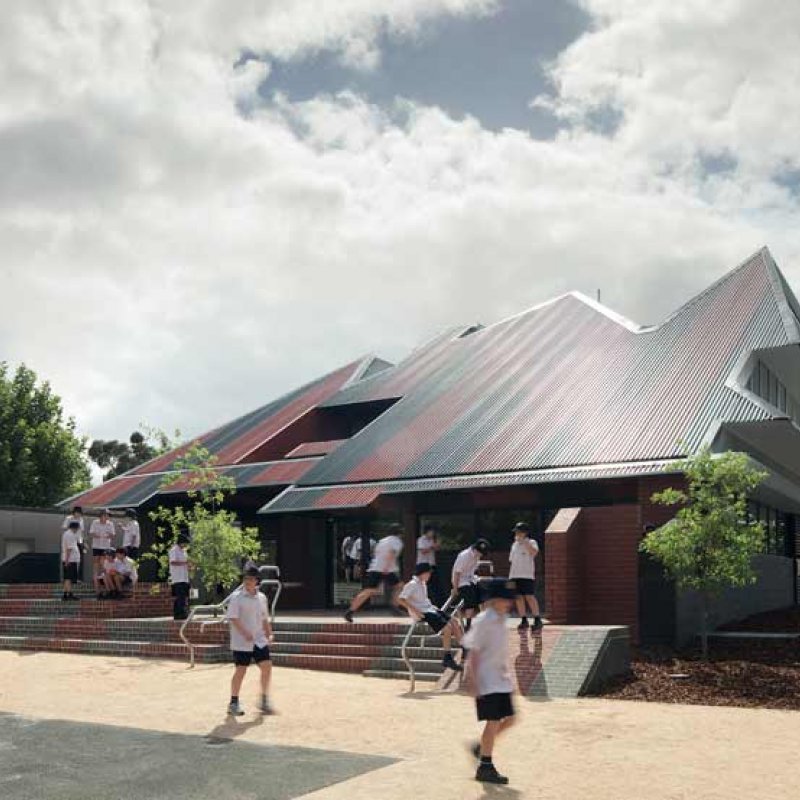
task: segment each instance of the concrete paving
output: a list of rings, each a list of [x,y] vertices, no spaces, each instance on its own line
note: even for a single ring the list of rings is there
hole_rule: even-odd
[[[517,698],[518,723],[498,745],[495,762],[511,779],[510,787],[485,787],[473,781],[475,763],[465,749],[479,731],[470,697],[422,691],[409,697],[406,682],[275,668],[273,698],[278,715],[264,718],[255,711],[256,674],[247,675],[241,698],[248,713],[237,722],[225,717],[231,668],[227,665],[202,665],[192,670],[177,662],[40,653],[0,652],[0,710],[38,721],[58,721],[58,725],[114,726],[115,747],[136,742],[134,765],[140,780],[165,799],[175,797],[191,782],[193,800],[218,800],[227,770],[243,771],[243,782],[236,784],[237,798],[267,800],[293,796],[280,791],[308,791],[303,800],[475,800],[489,797],[552,800],[728,800],[732,797],[785,800],[798,797],[796,758],[800,717],[796,712],[673,706],[592,699],[540,701]],[[4,800],[55,800],[65,797],[64,787],[85,781],[88,768],[66,772],[73,750],[68,746],[52,750],[27,738],[20,743],[35,750],[42,771],[52,770],[50,752],[58,753],[57,773],[43,794],[31,794],[18,779],[7,747],[0,749],[0,797]],[[94,756],[97,774],[113,776],[116,770],[102,737],[83,742],[77,726],[51,729],[76,732],[63,741]],[[78,795],[84,800],[138,799],[137,794],[96,794],[104,788],[96,781]],[[165,769],[164,747],[153,747],[158,741],[183,748],[174,776]],[[310,766],[294,769],[285,754],[295,752]],[[307,789],[300,779],[320,781]],[[281,783],[284,775],[296,785]]]
[[[15,715],[0,714],[0,796],[17,800],[41,800],[46,797],[67,800],[117,800],[155,800],[166,797],[175,800],[239,800],[262,798],[288,800],[392,763],[393,759],[317,749],[236,742],[234,737],[265,722],[263,714],[243,723],[224,723],[204,736],[55,720],[38,720]]]

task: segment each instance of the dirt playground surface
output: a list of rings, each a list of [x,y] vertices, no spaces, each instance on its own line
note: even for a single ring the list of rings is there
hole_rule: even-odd
[[[285,747],[314,748],[363,756],[388,756],[396,761],[302,796],[316,800],[402,800],[481,798],[486,797],[613,800],[727,800],[731,797],[785,800],[799,796],[796,762],[799,716],[796,711],[634,703],[602,699],[541,702],[517,698],[518,724],[498,746],[495,762],[512,779],[509,787],[485,787],[473,781],[474,763],[464,748],[478,733],[471,699],[462,695],[436,695],[421,689],[411,697],[404,682],[277,668],[274,673],[274,703],[279,715],[263,718],[254,708],[257,685],[255,672],[247,677],[241,698],[248,714],[236,721],[225,715],[231,668],[227,665],[199,666],[191,671],[184,663],[43,653],[25,654],[2,651],[0,655],[0,710],[34,719],[109,724],[131,729],[131,737],[145,731],[196,735],[218,743],[245,741],[268,748]],[[248,797],[269,798],[270,774],[276,760],[264,757],[264,769]],[[204,760],[215,759],[219,748],[205,747]],[[1,796],[14,800],[14,787],[4,787]],[[170,786],[164,786],[163,797],[170,797]],[[190,759],[179,769],[192,770]]]

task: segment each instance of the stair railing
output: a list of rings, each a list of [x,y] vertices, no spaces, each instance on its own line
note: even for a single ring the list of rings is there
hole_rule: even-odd
[[[411,660],[408,656],[407,650],[415,629],[420,622],[424,624],[424,620],[416,620],[412,618],[411,623],[405,636],[401,646],[401,657],[405,664],[408,671],[410,684],[409,691],[412,694],[415,690],[415,669]],[[446,613],[454,598],[451,595],[440,609]],[[463,600],[459,600],[450,615],[452,617],[459,612],[463,604]],[[427,634],[420,634],[421,646],[424,647]],[[430,635],[437,637],[441,637],[441,632]]]
[[[195,667],[195,653],[196,645],[190,641],[187,635],[187,628],[198,614],[214,614],[212,619],[203,620],[200,624],[200,631],[211,625],[227,624],[225,613],[233,595],[243,587],[242,583],[219,603],[193,606],[179,630],[179,636],[189,650],[190,658],[190,668]],[[275,575],[275,578],[262,578],[259,586],[260,590],[266,587],[275,587],[275,594],[269,608],[272,623],[274,623],[277,603],[282,590],[282,583],[280,579],[280,568],[275,565],[266,565],[259,568],[260,575]]]

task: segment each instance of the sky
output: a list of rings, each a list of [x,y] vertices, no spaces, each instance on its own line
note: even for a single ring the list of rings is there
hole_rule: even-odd
[[[569,290],[580,290],[639,323],[656,323],[766,243],[795,291],[800,289],[800,4],[766,0],[447,0],[53,0],[4,0],[0,19],[0,361],[24,362],[53,384],[83,435],[122,439],[142,423],[192,437],[369,352],[394,361],[450,325],[493,322]]]

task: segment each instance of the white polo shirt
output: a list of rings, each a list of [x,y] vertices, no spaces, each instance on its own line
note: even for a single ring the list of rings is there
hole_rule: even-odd
[[[464,636],[463,645],[470,650],[470,660],[473,668],[478,696],[499,693],[510,693],[515,691],[509,661],[509,640],[505,615],[499,614],[493,609],[489,607],[475,618],[469,632]]]
[[[455,561],[451,577],[451,581],[455,586],[456,582],[456,574],[459,573],[457,588],[470,585],[473,581],[476,569],[482,557],[480,552],[470,547],[460,552]]]
[[[170,549],[168,557],[170,563],[169,565],[170,583],[189,583],[188,555],[183,547],[177,544]],[[175,566],[172,561],[180,561],[184,563]]]
[[[123,534],[122,547],[139,547],[141,539],[140,534],[140,527],[138,521],[133,520],[122,526]]]
[[[539,547],[535,540],[531,539],[524,539],[520,541],[515,540],[511,547],[509,558],[510,566],[509,578],[520,578],[533,580],[535,577],[535,561],[536,555],[539,551]]]
[[[76,521],[79,523],[78,534],[78,542],[82,544],[84,540],[84,535],[85,529],[83,517],[70,514],[64,518],[62,525],[62,530],[68,530],[70,522]]]
[[[374,556],[367,570],[369,571],[385,573],[399,572],[398,558],[403,548],[403,543],[401,539],[394,535],[390,535],[383,538],[376,544]]]
[[[414,617],[418,619],[422,617],[425,613],[434,613],[438,610],[428,597],[427,585],[415,575],[403,588],[399,596],[410,608]]]
[[[91,545],[93,549],[107,549],[113,546],[113,540],[115,533],[114,524],[110,521],[103,523],[99,520],[93,520],[90,527],[89,532],[91,540]]]
[[[115,559],[114,564],[114,569],[122,575],[129,576],[134,583],[137,580],[138,576],[134,561],[128,557],[121,559]]]
[[[269,643],[264,629],[264,623],[268,618],[268,611],[266,595],[257,590],[253,595],[242,586],[231,596],[226,615],[229,620],[237,619],[252,637],[253,641],[248,642],[234,625],[230,623],[230,650],[250,652],[255,646],[264,647]]]
[[[427,563],[432,565],[436,565],[436,557],[435,542],[432,536],[422,535],[417,539],[417,564],[422,563]]]
[[[80,562],[80,551],[78,547],[78,536],[73,530],[67,529],[62,535],[62,562],[67,564]]]

